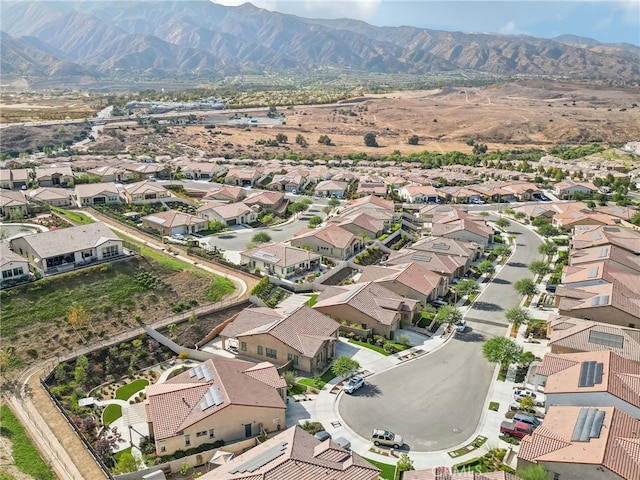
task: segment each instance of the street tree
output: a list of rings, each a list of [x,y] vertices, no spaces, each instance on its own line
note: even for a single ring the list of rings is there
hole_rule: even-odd
[[[478,215],[483,217],[485,218],[490,216],[489,212],[485,211],[482,211],[478,212]]]
[[[508,219],[504,218],[500,218],[496,221],[496,225],[501,228],[503,229],[509,226],[511,222]]]
[[[549,272],[549,267],[545,261],[537,260],[537,261],[530,262],[532,263],[528,267],[530,271],[536,275],[543,275]]]
[[[408,454],[404,453],[402,453],[397,463],[397,467],[396,468],[397,472],[401,472],[413,470],[415,469],[412,461]]]
[[[472,279],[462,279],[455,287],[455,291],[458,296],[461,297],[475,293],[480,289],[476,281]]]
[[[521,325],[529,323],[530,316],[526,310],[518,306],[514,306],[505,312],[505,317],[512,325],[512,330],[517,332]]]
[[[347,356],[341,356],[333,362],[331,369],[334,374],[339,377],[350,377],[360,368],[360,364],[355,360]]]
[[[518,362],[523,348],[510,338],[502,337],[495,337],[485,342],[482,348],[484,358],[492,363],[500,363],[502,371],[506,371],[509,365]]]
[[[322,222],[322,217],[318,215],[317,215],[310,217],[308,224],[310,228],[314,228],[321,224]]]
[[[483,274],[487,274],[495,272],[495,268],[494,263],[488,260],[485,260],[479,263],[477,267],[478,271]]]
[[[259,232],[255,234],[254,234],[251,241],[257,244],[269,242],[271,240],[271,236],[266,232]]]
[[[545,242],[538,247],[538,252],[542,255],[551,256],[555,254],[557,252],[558,248],[556,244],[552,242]]]
[[[460,310],[456,307],[452,305],[443,305],[438,311],[435,317],[436,321],[440,323],[449,325],[454,324],[462,320],[462,314]]]
[[[370,132],[364,135],[364,142],[366,146],[371,147],[378,147],[377,139],[375,133],[371,132]]]
[[[500,244],[493,249],[492,253],[493,253],[497,256],[507,256],[511,254],[511,250],[508,246],[504,244]]]
[[[560,232],[557,228],[552,225],[548,223],[544,223],[538,227],[538,233],[543,236],[545,237],[549,237],[556,236],[560,234]]]
[[[519,280],[514,283],[514,289],[521,295],[526,297],[535,295],[537,292],[537,288],[535,283],[532,279],[528,278],[524,278]]]
[[[514,218],[516,218],[518,220],[523,220],[527,216],[525,212],[521,211],[516,211],[514,214]]]
[[[340,200],[334,197],[333,197],[328,201],[328,205],[334,208],[340,205]]]

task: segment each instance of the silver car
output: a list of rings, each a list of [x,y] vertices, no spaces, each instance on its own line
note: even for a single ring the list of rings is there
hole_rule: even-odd
[[[371,436],[371,441],[377,446],[381,445],[390,446],[394,448],[394,449],[398,449],[403,446],[404,442],[402,437],[393,433],[389,431],[384,430],[374,429]]]

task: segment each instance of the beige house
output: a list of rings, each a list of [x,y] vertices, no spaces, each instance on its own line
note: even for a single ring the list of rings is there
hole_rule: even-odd
[[[74,183],[74,177],[71,168],[72,167],[65,166],[61,167],[36,167],[35,172],[35,182],[41,187],[72,187]]]
[[[112,232],[105,224],[99,222],[69,228],[54,230],[13,238],[10,242],[11,250],[26,258],[33,267],[40,273],[45,275],[65,272],[95,263],[110,261],[124,256],[123,240]]]
[[[637,419],[613,407],[605,407],[595,406],[591,408],[576,406],[558,406],[550,408],[545,417],[543,425],[535,429],[533,433],[522,440],[518,453],[517,470],[524,469],[534,464],[542,465],[549,473],[549,479],[579,478],[583,480],[634,480],[640,478],[640,458],[637,454],[640,444],[637,433],[638,423]]]
[[[230,168],[225,177],[224,183],[228,185],[232,185],[244,187],[249,187],[255,185],[262,175],[262,171],[258,168],[246,167],[237,167],[235,168]]]
[[[258,219],[259,207],[255,206],[249,206],[242,202],[225,204],[221,205],[217,202],[212,204],[205,204],[197,209],[197,214],[201,217],[214,221],[223,222],[230,226],[234,225],[249,224],[254,222]]]
[[[612,245],[636,254],[640,254],[640,231],[637,231],[617,226],[587,226],[581,228],[579,227],[575,228],[572,242],[572,249],[581,249],[599,246]]]
[[[10,249],[8,243],[3,242],[0,245],[0,270],[1,274],[0,281],[0,286],[6,286],[27,279],[29,274],[29,265],[27,260],[14,252]]]
[[[351,257],[360,251],[364,248],[364,239],[360,236],[355,234],[336,224],[329,224],[317,229],[309,229],[298,234],[291,239],[291,245],[296,247],[307,248],[313,252],[336,259],[343,260]]]
[[[263,443],[236,457],[202,476],[200,480],[266,480],[270,479],[277,480],[283,479],[299,480],[303,479],[316,480],[378,480],[380,470],[354,452],[344,449],[330,439],[323,441],[318,440],[298,426],[294,426]]]
[[[5,189],[17,189],[21,188],[29,183],[30,179],[30,170],[26,169],[0,169],[0,188]]]
[[[119,191],[115,185],[111,183],[95,183],[93,184],[78,184],[75,188],[75,195],[78,205],[82,207],[117,204],[122,202]]]
[[[364,238],[374,239],[382,235],[386,228],[386,222],[383,220],[370,215],[364,211],[350,217],[331,217],[328,219],[328,223],[337,224],[342,228],[354,234]]]
[[[282,192],[267,191],[263,191],[251,195],[244,200],[244,204],[251,207],[258,206],[262,212],[273,213],[282,216],[286,213],[286,209],[289,202],[287,200]]]
[[[163,235],[168,236],[179,234],[184,235],[188,235],[208,229],[208,220],[196,216],[174,210],[168,210],[155,213],[141,218],[142,222],[145,227],[158,232]]]
[[[251,308],[243,310],[220,334],[224,348],[236,345],[241,355],[262,361],[269,361],[277,365],[291,364],[293,369],[310,373],[322,373],[334,358],[339,324],[320,312],[303,305],[292,311],[284,311],[265,308]]]
[[[28,215],[28,202],[22,191],[15,191],[0,189],[0,217],[2,220],[11,219],[20,220]]]
[[[258,269],[263,272],[269,275],[275,275],[285,278],[303,274],[306,272],[314,270],[320,265],[321,256],[300,248],[294,247],[281,243],[260,244],[260,246],[240,253],[240,264],[245,265],[252,270]]]
[[[318,183],[314,190],[316,195],[327,197],[332,197],[340,199],[344,197],[348,187],[348,183],[343,181],[331,180],[326,180]]]
[[[486,247],[493,242],[493,229],[483,222],[468,218],[464,218],[453,222],[443,223],[434,223],[431,230],[432,237],[444,237],[469,242],[473,242],[482,245]]]
[[[440,199],[440,192],[435,187],[428,185],[407,185],[399,189],[398,193],[403,200],[410,203],[439,203]]]
[[[203,200],[208,201],[216,201],[226,203],[232,203],[241,201],[246,198],[248,191],[241,187],[217,184],[213,184],[215,185],[204,195]]]
[[[585,195],[589,195],[597,191],[597,189],[592,183],[588,182],[584,182],[580,183],[569,180],[558,182],[555,186],[554,191],[555,195],[562,200],[566,200],[572,198],[576,193],[580,193]]]
[[[124,186],[123,191],[127,203],[139,204],[152,203],[171,198],[171,195],[169,191],[159,183],[145,180],[145,181],[135,183]]]
[[[145,391],[146,397],[145,404],[149,429],[158,455],[170,455],[179,450],[185,450],[221,440],[227,442],[253,437],[263,433],[276,431],[285,427],[285,400],[286,382],[279,375],[275,367],[267,362],[260,364],[237,360],[216,358],[170,378],[166,382],[148,386]]]
[[[111,182],[126,182],[136,179],[132,171],[123,168],[115,166],[106,165],[88,170],[86,173],[93,176],[99,177],[101,181],[106,183]]]
[[[419,301],[404,297],[373,281],[335,287],[329,287],[318,296],[314,309],[327,315],[338,322],[346,321],[349,325],[356,324],[363,329],[371,329],[373,334],[377,334],[389,338],[392,332],[401,327],[400,322],[411,323],[419,305]]]
[[[436,273],[446,279],[449,285],[454,278],[463,276],[468,271],[470,263],[469,258],[456,255],[450,255],[445,253],[425,252],[410,248],[408,249],[401,249],[391,254],[385,263],[388,265],[403,265],[409,263],[416,263],[428,270]]]
[[[27,191],[26,195],[31,201],[55,207],[65,207],[73,204],[70,191],[66,189],[46,187],[40,187],[36,189]]]

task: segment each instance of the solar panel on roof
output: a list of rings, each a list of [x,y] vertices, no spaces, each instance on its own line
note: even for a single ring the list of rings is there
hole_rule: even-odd
[[[209,368],[210,367],[206,364],[203,364],[201,368],[204,376],[205,381],[209,381],[213,380],[213,375]]]
[[[605,332],[591,330],[589,333],[589,342],[600,345],[621,349],[624,347],[624,338],[623,336]]]
[[[602,249],[601,247],[599,254],[599,258],[603,258],[607,256],[608,252],[608,248],[607,247],[603,247]]]
[[[259,469],[279,457],[285,453],[288,442],[281,442],[258,455],[229,471],[230,474],[253,472]]]
[[[593,278],[597,277],[599,269],[599,267],[595,266],[596,267],[591,267],[589,268],[587,277],[589,278]]]
[[[428,262],[430,262],[432,258],[431,256],[418,255],[414,255],[410,258],[412,258],[412,260]]]
[[[593,231],[592,233],[591,231],[592,238],[595,240],[600,240],[602,238],[599,232],[595,231]]]
[[[571,440],[573,442],[587,442],[592,438],[599,438],[603,423],[605,413],[606,412],[591,408],[582,408],[578,416],[573,432]]]
[[[440,250],[449,250],[451,246],[445,243],[436,243],[432,245],[432,248]]]
[[[603,367],[603,363],[592,361],[587,361],[585,362],[581,362],[581,367],[578,384],[578,387],[592,387],[596,384],[602,384]]]

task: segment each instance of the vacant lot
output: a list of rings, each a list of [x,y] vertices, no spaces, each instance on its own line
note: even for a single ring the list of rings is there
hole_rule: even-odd
[[[108,336],[135,326],[140,322],[148,323],[171,314],[177,308],[217,301],[234,290],[229,280],[206,272],[172,259],[165,259],[158,254],[154,257],[145,256],[113,264],[108,264],[49,278],[2,294],[2,335],[16,350],[15,366],[39,358],[45,358],[74,348],[84,340]],[[74,303],[82,305],[89,316],[89,323],[77,331],[67,322],[67,314]]]

